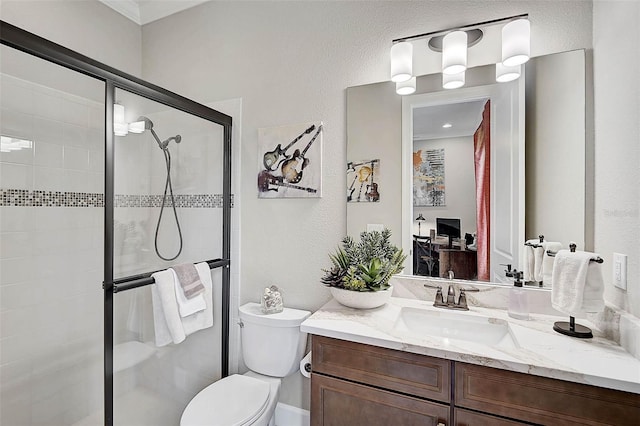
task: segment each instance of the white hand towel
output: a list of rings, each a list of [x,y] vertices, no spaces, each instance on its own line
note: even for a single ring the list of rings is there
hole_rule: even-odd
[[[536,259],[538,256],[538,250],[543,250],[540,248],[536,248],[527,244],[539,244],[539,239],[532,239],[526,241],[524,253],[523,274],[523,280],[526,282],[533,281],[537,281],[536,276]]]
[[[152,275],[156,283],[152,286],[152,296],[156,346],[164,346],[170,343],[177,344],[185,340],[187,336],[199,330],[213,326],[213,310],[211,273],[207,263],[203,262],[195,265],[205,290],[203,295],[206,305],[205,309],[183,318],[180,317],[175,288],[176,284],[173,272],[169,270],[160,271]]]
[[[186,297],[183,287],[180,282],[178,276],[173,268],[168,269],[174,274],[174,287],[180,315],[183,318],[205,309],[206,309],[206,304],[202,293],[195,296],[190,299]]]
[[[548,255],[546,251],[550,251],[556,253],[562,249],[562,244],[558,242],[542,242],[543,249],[542,272],[542,282],[548,285],[551,285],[552,279],[553,266],[555,259],[555,257]]]
[[[195,265],[196,268],[201,281],[205,289],[204,293],[200,296],[204,297],[206,305],[205,309],[182,319],[185,335],[188,336],[197,331],[214,326],[213,325],[213,309],[212,286],[211,270],[206,262],[202,262]]]
[[[589,261],[599,255],[593,253],[580,251],[573,253],[567,250],[559,250],[555,257],[552,276],[552,307],[571,316],[577,316],[581,314],[599,312],[605,308],[603,299],[604,285],[600,264]]]
[[[170,343],[178,343],[184,340],[186,336],[184,330],[178,308],[175,291],[175,284],[174,275],[171,270],[164,270],[151,274],[156,283],[152,285],[152,297],[155,337],[156,346],[164,346]]]

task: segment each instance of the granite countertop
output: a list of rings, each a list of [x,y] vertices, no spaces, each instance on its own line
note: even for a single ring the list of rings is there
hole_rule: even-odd
[[[594,339],[579,339],[565,336],[552,330],[555,321],[567,321],[567,318],[532,313],[529,320],[521,320],[510,318],[505,310],[471,306],[470,311],[452,311],[433,307],[429,301],[392,297],[389,303],[379,308],[364,310],[348,308],[332,299],[302,323],[301,330],[307,333],[479,365],[619,390],[640,394],[640,362],[618,344],[605,338],[588,322],[582,320],[578,322],[593,329]],[[490,343],[474,342],[473,338],[461,340],[435,336],[428,333],[418,333],[407,327],[405,319],[401,319],[401,312],[423,312],[417,310],[425,310],[428,316],[443,317],[453,316],[463,320],[508,325],[508,334],[499,341]],[[419,320],[426,318],[419,315]]]

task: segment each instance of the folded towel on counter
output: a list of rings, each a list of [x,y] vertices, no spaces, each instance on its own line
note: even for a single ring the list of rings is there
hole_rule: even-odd
[[[184,341],[187,336],[199,330],[213,326],[213,314],[212,285],[210,269],[206,261],[195,265],[197,271],[204,288],[203,297],[206,305],[205,309],[185,317],[180,316],[175,287],[179,285],[172,270],[166,270],[151,274],[156,283],[151,286],[155,335],[155,346],[164,346],[170,343],[176,344]]]
[[[191,299],[204,292],[204,288],[194,264],[186,263],[172,267],[175,273],[186,298]]]
[[[532,239],[526,241],[524,253],[523,274],[523,279],[525,282],[536,281],[541,281],[542,275],[542,263],[544,251],[543,247],[534,247],[528,244],[540,245],[539,239]]]
[[[539,280],[548,285],[551,285],[552,279],[553,266],[555,259],[555,257],[548,255],[547,252],[548,251],[555,253],[562,249],[562,244],[558,242],[542,242],[543,249],[542,272],[542,278],[543,279]]]
[[[174,268],[170,268],[170,269],[174,275],[174,289],[178,306],[180,317],[184,318],[197,312],[204,310],[206,306],[205,300],[202,293],[195,296],[190,299],[186,297],[178,275]],[[204,288],[198,276],[198,282],[204,293]],[[193,270],[197,272],[194,265]]]
[[[590,260],[599,256],[597,254],[583,251],[571,252],[567,250],[559,250],[555,256],[552,275],[552,305],[555,309],[572,316],[588,313],[601,312],[604,308],[603,294],[604,290],[604,283],[602,275],[601,265]]]

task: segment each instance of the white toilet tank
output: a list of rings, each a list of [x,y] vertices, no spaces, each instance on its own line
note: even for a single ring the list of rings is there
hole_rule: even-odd
[[[312,313],[302,310],[286,308],[281,313],[273,314],[263,314],[259,303],[247,303],[239,308],[239,316],[242,323],[241,334],[242,351],[245,364],[251,370],[257,373],[274,377],[285,377],[298,370],[300,361],[304,355],[307,334],[300,331],[300,324]]]

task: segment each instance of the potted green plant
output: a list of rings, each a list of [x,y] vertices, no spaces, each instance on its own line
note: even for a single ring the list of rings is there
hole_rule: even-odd
[[[324,270],[325,274],[321,280],[323,284],[329,287],[334,298],[343,305],[356,308],[367,309],[377,307],[386,303],[391,295],[392,289],[389,283],[391,276],[402,271],[406,256],[403,251],[390,242],[391,230],[385,229],[381,231],[362,232],[358,242],[349,236],[345,237],[335,253],[329,255],[332,265],[330,269]]]

